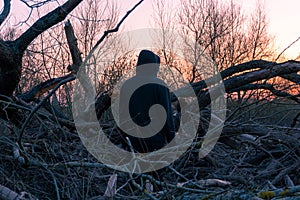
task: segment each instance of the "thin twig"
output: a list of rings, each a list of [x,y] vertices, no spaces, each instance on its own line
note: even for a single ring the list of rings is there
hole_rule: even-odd
[[[158,200],[158,199],[154,197],[154,196],[147,192],[146,193],[142,186],[137,183],[132,176],[132,174],[129,174],[129,175],[134,186],[142,192],[148,197],[153,200]]]
[[[136,4],[135,4],[133,8],[128,11],[127,12],[119,22],[116,26],[115,28],[108,30],[104,31],[103,35],[101,37],[96,43],[93,47],[90,52],[87,56],[84,61],[84,64],[90,59],[93,54],[93,53],[97,48],[110,33],[117,32],[122,24],[129,15],[145,0],[141,0]]]
[[[53,180],[54,188],[55,186],[56,195],[56,199],[59,200],[60,200],[60,197],[58,185],[56,179],[54,175],[49,169],[45,167],[45,168],[50,174]]]
[[[140,0],[131,10],[127,11],[127,12],[124,16],[119,22],[116,26],[115,28],[108,30],[106,30],[102,36],[97,42],[92,49],[91,52],[93,52],[106,37],[107,35],[111,33],[116,32],[118,31],[121,25],[130,14],[145,0]]]
[[[275,62],[280,58],[282,54],[297,42],[300,40],[300,37],[297,38],[297,39],[290,44],[284,49],[283,50],[277,57],[275,60]]]

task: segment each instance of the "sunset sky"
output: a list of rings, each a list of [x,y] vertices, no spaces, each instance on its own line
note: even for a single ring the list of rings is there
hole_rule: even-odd
[[[265,0],[265,4],[269,19],[269,32],[276,37],[276,43],[279,52],[281,51],[300,36],[300,14],[299,10],[300,6],[300,0]],[[151,21],[153,12],[152,5],[152,0],[145,0],[135,12],[130,15],[123,25],[128,29],[136,29],[140,28],[151,27]],[[12,0],[12,17],[26,16],[24,15],[26,9],[22,3],[18,0]],[[299,41],[289,49],[286,53],[289,59],[296,58],[300,53],[300,41]],[[243,6],[246,11],[251,11],[255,6],[256,0],[235,0]],[[122,0],[122,4],[121,17],[123,12],[124,13],[134,5],[139,0]],[[175,4],[180,0],[167,0]],[[1,0],[0,3],[1,9],[3,5],[3,0]]]
[[[299,10],[300,6],[300,0],[265,0],[265,5],[269,20],[269,32],[276,37],[276,43],[279,53],[286,47],[300,36],[300,14]],[[150,0],[145,0],[138,10],[130,16],[126,23],[130,28],[136,28],[149,27],[149,21],[151,21],[151,9],[152,4]],[[290,48],[286,53],[289,59],[296,58],[300,53],[300,40]],[[238,2],[244,7],[246,11],[250,11],[255,8],[256,0],[235,0]],[[131,3],[125,7],[129,8],[137,1],[127,0],[125,1]],[[168,0],[174,2],[178,2],[178,0]],[[136,20],[142,18],[144,20]]]

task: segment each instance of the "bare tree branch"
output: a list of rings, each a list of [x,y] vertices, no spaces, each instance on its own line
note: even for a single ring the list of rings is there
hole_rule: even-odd
[[[272,62],[264,60],[255,60],[251,61],[239,64],[228,68],[219,73],[220,74],[223,80],[224,80],[233,75],[239,73],[249,70],[260,69],[266,69],[271,68],[277,64],[276,62]],[[291,73],[289,74],[279,74],[278,76],[293,82],[297,84],[300,83],[300,75],[299,75],[296,73]],[[193,83],[192,84],[192,85],[194,88],[203,89],[206,87],[206,83],[208,83],[215,79],[215,77],[213,77],[205,80]],[[291,62],[296,62],[294,61],[288,61]]]
[[[224,80],[233,75],[237,73],[240,73],[249,70],[258,69],[262,69],[269,68],[277,64],[277,63],[272,62],[264,60],[255,60],[251,61],[232,66],[220,72],[220,74],[223,80]],[[198,90],[200,90],[206,88],[206,83],[209,83],[214,81],[216,77],[212,77],[205,80],[200,81],[198,82],[192,83],[192,87]]]
[[[76,74],[79,68],[79,67],[82,63],[81,53],[78,47],[77,39],[75,36],[73,28],[69,20],[65,23],[65,31],[67,40],[71,54],[72,58],[73,64],[69,70],[73,71]]]
[[[59,87],[64,84],[73,80],[75,80],[75,76],[71,76],[67,78],[62,80],[56,84],[55,83],[55,87],[52,90],[52,91],[47,94],[48,95],[44,97],[35,108],[31,111],[30,115],[26,118],[25,122],[23,123],[18,136],[18,143],[21,148],[22,148],[22,146],[21,142],[24,131],[26,127],[30,121],[33,116],[43,104],[46,100],[50,98]]]
[[[296,43],[300,40],[300,37],[299,37],[295,40],[280,52],[275,60],[276,61],[281,57],[283,53]]]
[[[16,43],[17,49],[21,52],[25,51],[25,50],[30,43],[40,34],[49,28],[65,19],[68,14],[78,5],[83,1],[81,0],[70,0],[66,2],[66,3],[47,14],[38,20],[26,31],[15,41]]]
[[[2,13],[0,15],[0,25],[3,23],[8,16],[10,12],[11,4],[11,0],[4,0],[4,7]]]
[[[107,36],[107,35],[111,33],[116,32],[118,31],[121,25],[130,14],[145,0],[140,0],[133,8],[128,11],[127,12],[119,22],[116,26],[115,28],[108,30],[106,30],[102,36],[97,42],[92,49],[91,52],[95,51],[95,50],[99,45]]]
[[[31,9],[40,7],[48,3],[54,1],[52,0],[46,0],[38,2],[37,0],[37,2],[33,1],[33,4],[29,5],[31,4],[27,1],[29,0],[21,0],[21,2],[23,2],[27,7],[31,8]]]
[[[71,81],[74,79],[68,79],[71,77],[75,77],[74,75],[76,74],[79,68],[82,63],[81,53],[80,53],[77,42],[77,38],[75,36],[73,28],[70,22],[71,21],[69,21],[65,23],[65,31],[67,39],[67,40],[71,54],[73,63],[70,68],[73,68],[69,70],[73,71],[72,72],[66,75],[57,78],[53,78],[39,84],[35,86],[28,91],[23,94],[19,95],[20,96],[18,97],[27,102],[31,102],[32,101],[36,98],[38,98],[44,94],[46,92],[47,92],[52,89],[60,82],[66,79],[67,79]]]
[[[80,51],[77,45],[77,40],[74,34],[74,31],[70,22],[68,21],[65,25],[65,30],[67,38],[68,43],[72,57],[73,63],[71,68],[74,68],[70,74],[61,77],[48,80],[34,87],[27,92],[22,95],[18,96],[24,100],[24,101],[29,102],[33,100],[35,98],[40,96],[51,89],[55,87],[56,85],[57,84],[63,80],[67,79],[71,81],[72,79],[68,79],[71,77],[76,73],[79,67],[82,63],[82,60]],[[119,28],[124,21],[135,8],[143,2],[143,0],[142,0],[136,4],[133,8],[126,13],[126,14],[120,21],[114,29],[105,31],[101,38],[100,38],[91,51],[91,52],[96,49],[98,45],[102,42],[109,33],[116,32],[120,29]]]
[[[300,71],[300,63],[295,61],[286,61],[288,62],[281,63],[269,68],[257,70],[255,71],[243,73],[243,74],[235,76],[224,81],[224,85],[226,92],[229,92],[235,89],[240,87],[254,82],[272,78],[278,76],[284,75],[285,74],[289,74],[296,73]],[[200,98],[199,105],[200,107],[204,107],[210,104],[211,99],[210,98],[210,94],[207,89],[203,90],[206,87],[196,87],[198,88],[194,88],[195,92],[198,96],[199,100]]]
[[[60,82],[66,79],[70,80],[71,81],[75,79],[70,79],[68,78],[73,77],[75,78],[73,74],[71,73],[61,77],[55,78],[50,79],[35,86],[28,91],[23,94],[17,96],[26,102],[30,102],[34,100],[35,98],[39,98],[41,96],[46,92],[47,92],[52,89]]]
[[[278,76],[289,79],[296,84],[299,84],[299,75],[296,73],[300,71],[300,62],[294,61],[289,61],[282,63],[277,64],[277,63],[261,60],[254,60],[256,61],[247,62],[239,65],[233,66],[221,72],[221,76],[223,79],[225,90],[228,94],[229,93],[241,90],[265,89],[270,90],[273,94],[277,96],[289,98],[299,103],[299,99],[296,97],[286,92],[276,90],[273,86],[264,84],[258,85],[250,84],[254,82],[272,78]],[[211,84],[215,83],[214,77],[191,84],[194,90],[198,97],[200,107],[204,107],[210,104],[210,94],[207,88],[207,84]],[[101,117],[102,113],[109,107],[110,103],[110,98],[107,94],[105,95],[101,95],[97,101],[96,109],[99,107],[97,114],[98,117]],[[186,93],[186,88],[179,88],[176,92],[184,96],[188,96],[192,94]],[[173,93],[171,96],[172,101],[176,101],[176,97]],[[242,72],[246,71],[251,69],[256,69],[258,70],[243,73]],[[240,75],[232,76],[233,74],[242,73]],[[218,90],[216,87],[212,90]]]
[[[254,90],[261,89],[268,90],[274,94],[275,96],[288,98],[295,101],[296,102],[300,104],[300,100],[295,96],[286,92],[278,90],[272,85],[270,84],[248,84],[234,89],[229,92],[245,91],[250,90]]]
[[[265,79],[274,78],[272,77],[279,76],[285,74],[297,73],[300,69],[300,63],[295,61],[289,61],[282,63],[278,64],[273,67],[254,71],[252,72],[248,72],[231,78],[227,80],[226,79],[224,83],[226,90],[227,91],[228,91],[246,84]]]

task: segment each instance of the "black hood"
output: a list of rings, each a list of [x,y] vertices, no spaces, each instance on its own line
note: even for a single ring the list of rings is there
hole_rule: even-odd
[[[139,55],[138,58],[136,70],[136,74],[139,75],[156,76],[159,69],[160,61],[160,57],[151,51],[149,50],[142,50]]]

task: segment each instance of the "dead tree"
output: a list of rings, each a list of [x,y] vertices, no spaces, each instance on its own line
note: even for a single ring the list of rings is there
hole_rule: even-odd
[[[56,24],[64,20],[69,13],[77,6],[79,5],[82,0],[70,0],[65,3],[47,14],[39,19],[20,36],[20,37],[13,41],[6,41],[0,40],[0,94],[6,96],[12,96],[12,95],[20,80],[22,68],[22,59],[24,52],[27,48],[30,43],[37,37],[46,30]],[[0,25],[4,22],[10,12],[11,0],[4,0],[4,7],[2,12],[0,15]]]

